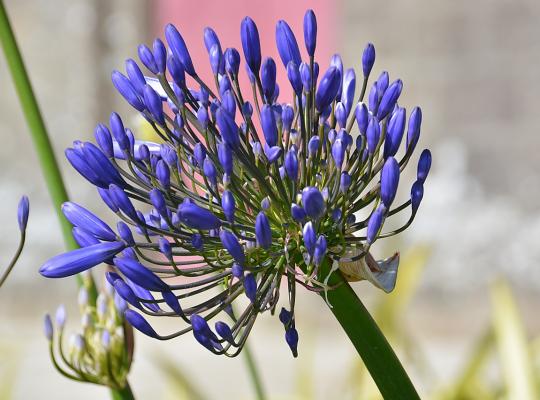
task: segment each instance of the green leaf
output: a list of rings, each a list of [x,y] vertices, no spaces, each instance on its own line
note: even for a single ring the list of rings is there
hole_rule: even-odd
[[[493,284],[491,291],[491,298],[493,306],[493,323],[497,348],[501,362],[501,366],[504,379],[506,383],[506,397],[510,399],[531,400],[538,399],[537,389],[535,385],[531,359],[529,352],[525,330],[514,299],[508,285],[504,281],[500,280]]]

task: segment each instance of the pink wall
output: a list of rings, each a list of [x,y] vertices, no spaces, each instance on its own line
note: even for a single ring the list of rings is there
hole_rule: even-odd
[[[318,25],[318,36],[316,56],[323,72],[327,67],[331,56],[336,50],[339,31],[337,27],[339,2],[328,0],[301,1],[293,0],[266,1],[248,0],[214,1],[162,0],[154,0],[154,30],[158,36],[163,37],[163,28],[169,21],[176,25],[187,44],[197,72],[206,82],[213,82],[211,71],[203,39],[203,29],[208,26],[212,27],[219,36],[223,50],[228,47],[236,47],[242,55],[240,39],[240,22],[247,15],[254,19],[258,26],[263,56],[272,56],[278,65],[278,81],[281,91],[279,99],[283,102],[290,98],[289,84],[275,45],[275,25],[280,18],[286,20],[293,30],[299,44],[303,57],[307,58],[303,38],[303,17],[306,10],[311,7],[316,13]],[[247,82],[242,60],[241,79]]]

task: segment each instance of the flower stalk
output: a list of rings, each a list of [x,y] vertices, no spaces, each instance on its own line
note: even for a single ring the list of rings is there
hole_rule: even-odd
[[[60,209],[61,204],[69,200],[52,146],[28,75],[9,20],[3,0],[0,0],[0,39],[8,65],[21,105],[39,160],[42,171],[53,205],[54,210],[57,214],[65,244],[68,249],[74,249],[78,247],[73,238],[71,231],[72,227],[64,217]],[[89,280],[89,288],[91,297],[95,301],[97,294],[93,282]],[[76,276],[79,286],[83,285],[82,277]]]
[[[328,291],[326,301],[335,317],[344,330],[362,359],[385,400],[398,399],[416,399],[420,398],[406,372],[392,348],[370,314],[349,284],[340,273],[330,275],[329,284],[337,288]],[[328,262],[325,262],[323,270],[328,268]]]

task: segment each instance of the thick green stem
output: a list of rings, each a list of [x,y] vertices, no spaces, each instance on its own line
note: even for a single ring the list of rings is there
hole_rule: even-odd
[[[265,400],[266,398],[263,387],[262,381],[257,369],[256,364],[250,349],[249,345],[246,343],[242,349],[242,353],[245,359],[247,368],[250,376],[252,384],[256,394],[256,399],[261,400]]]
[[[71,226],[61,212],[61,204],[69,199],[63,181],[39,107],[35,96],[20,52],[5,8],[3,0],[0,0],[0,39],[11,75],[20,101],[25,118],[28,124],[32,139],[36,150],[47,187],[60,223],[65,244],[68,249],[76,249],[77,245],[71,233]],[[95,299],[96,295],[95,286],[91,280],[89,289],[90,299]],[[79,285],[83,284],[81,277],[77,276]]]
[[[126,386],[122,389],[112,389],[111,387],[111,398],[114,400],[134,400],[135,398],[128,382],[126,382]]]
[[[338,270],[330,276],[329,285],[341,285],[333,290],[328,290],[328,301],[331,306],[331,311],[343,328],[359,354],[380,391],[384,399],[420,399],[411,381],[396,355],[383,334],[370,314],[348,283],[344,279]]]

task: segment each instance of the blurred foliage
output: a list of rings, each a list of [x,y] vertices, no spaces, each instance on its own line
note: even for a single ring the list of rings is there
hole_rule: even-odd
[[[424,393],[423,398],[438,400],[532,400],[540,398],[540,337],[531,341],[527,340],[525,328],[516,303],[508,284],[502,279],[494,282],[490,290],[492,310],[491,323],[476,340],[466,355],[459,371],[451,382],[439,382],[433,375],[431,366],[423,356],[422,349],[407,330],[403,319],[420,283],[430,252],[428,247],[418,247],[403,256],[396,288],[391,294],[380,296],[378,303],[372,308],[374,317],[391,344],[416,374],[416,379],[429,383],[430,393]],[[348,374],[341,383],[336,382],[336,398],[360,400],[381,399],[380,395],[375,385],[361,361],[355,358]],[[313,365],[313,343],[308,343],[298,366],[295,392],[288,396],[270,397],[281,400],[307,400],[316,398]],[[169,378],[169,386],[174,394],[171,398],[203,400],[208,399],[186,376],[181,367],[163,356],[157,363]]]

